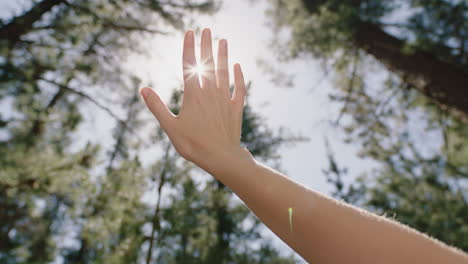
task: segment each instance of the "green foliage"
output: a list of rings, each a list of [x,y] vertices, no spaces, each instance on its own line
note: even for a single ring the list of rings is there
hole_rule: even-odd
[[[351,35],[358,20],[363,19],[373,21],[380,17],[385,13],[393,9],[393,1],[368,1],[360,7],[356,7],[352,1],[341,1],[337,0],[321,1],[312,1],[294,0],[290,1],[278,0],[271,0],[273,6],[268,12],[273,19],[276,29],[280,29],[286,27],[291,30],[291,38],[289,41],[289,46],[290,56],[295,57],[299,56],[302,52],[311,53],[315,58],[328,59],[332,57],[338,58],[354,49],[351,39]],[[306,3],[315,12],[310,12],[305,7]]]
[[[98,149],[88,145],[81,152],[64,154],[59,153],[49,146],[43,146],[39,148],[26,148],[19,144],[6,148],[0,148],[0,184],[1,188],[0,197],[1,208],[0,215],[2,221],[1,236],[1,249],[0,260],[4,263],[21,263],[46,262],[54,259],[56,244],[53,237],[59,234],[65,216],[76,214],[82,205],[87,193],[91,193],[94,189],[89,176],[89,170],[94,164],[92,159]]]
[[[422,1],[414,0],[409,3],[416,11],[408,20],[405,26],[415,38],[413,45],[419,49],[427,51],[448,62],[453,63],[466,68],[468,63],[468,56],[466,53],[466,43],[468,28],[467,16],[468,10],[468,4],[464,1],[444,1],[440,0]]]

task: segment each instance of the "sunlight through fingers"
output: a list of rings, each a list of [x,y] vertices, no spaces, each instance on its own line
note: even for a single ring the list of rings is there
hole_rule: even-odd
[[[192,78],[196,76],[198,76],[199,80],[202,80],[202,78],[210,78],[211,75],[214,74],[214,70],[209,64],[204,61],[203,61],[195,65],[188,68],[187,69],[188,78]]]

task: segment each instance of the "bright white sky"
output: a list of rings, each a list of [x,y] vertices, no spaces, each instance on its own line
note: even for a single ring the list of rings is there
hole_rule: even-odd
[[[273,65],[280,70],[295,75],[294,86],[290,88],[282,87],[270,81],[271,77],[265,73],[257,64],[257,59],[265,59],[273,63],[275,55],[268,47],[273,33],[266,23],[265,9],[268,5],[265,0],[252,4],[249,0],[238,1],[226,0],[221,10],[214,16],[201,18],[194,23],[202,28],[211,27],[214,39],[225,38],[229,41],[230,67],[236,62],[241,63],[246,81],[252,81],[252,88],[248,100],[252,107],[265,118],[268,125],[273,128],[286,127],[294,133],[299,133],[311,139],[307,142],[301,143],[293,147],[285,147],[281,149],[281,163],[285,173],[290,177],[309,187],[324,193],[329,193],[332,189],[326,182],[321,170],[327,167],[327,162],[324,144],[324,136],[328,137],[340,163],[348,167],[352,176],[372,167],[372,162],[358,159],[355,154],[358,147],[342,144],[340,134],[324,122],[330,119],[335,119],[338,114],[336,108],[329,105],[327,95],[332,89],[330,80],[323,81],[319,86],[315,85],[324,77],[320,65],[309,58],[299,59],[292,62]],[[142,78],[152,83],[155,90],[167,101],[171,90],[181,85],[181,61],[183,32],[170,36],[160,36],[145,44],[150,50],[149,56],[134,56],[129,59],[128,67],[135,70]],[[109,118],[106,114],[97,112],[90,128],[96,142],[109,142],[111,130]],[[18,2],[12,1],[0,0],[1,17],[10,16],[18,6]],[[291,251],[278,238],[274,241],[288,255]],[[147,161],[154,161],[154,156],[142,157]],[[199,34],[195,38],[199,43]],[[213,46],[217,49],[217,44]]]

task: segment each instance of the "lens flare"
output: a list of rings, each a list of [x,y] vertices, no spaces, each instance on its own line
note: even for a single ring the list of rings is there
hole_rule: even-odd
[[[192,66],[187,69],[188,77],[191,78],[195,76],[198,76],[199,79],[202,80],[202,77],[207,78],[211,78],[215,75],[211,76],[211,72],[215,71],[213,70],[215,69],[210,69],[211,66],[209,66],[210,64],[204,61],[201,61],[201,62],[197,64]]]
[[[293,215],[293,208],[288,208],[289,217],[290,229],[292,233],[293,231],[292,217]]]
[[[196,74],[201,77],[205,75],[206,70],[206,66],[205,65],[200,63],[201,64],[198,64],[191,69],[192,74]]]
[[[206,77],[208,69],[206,64],[202,62],[199,63],[188,68],[188,72],[189,76],[187,77],[191,78],[195,76],[198,76],[198,78]]]

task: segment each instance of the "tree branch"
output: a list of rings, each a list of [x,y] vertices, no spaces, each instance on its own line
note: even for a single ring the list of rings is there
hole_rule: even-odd
[[[28,11],[22,15],[13,18],[9,23],[5,25],[0,28],[0,40],[7,41],[9,42],[10,46],[14,46],[18,42],[22,35],[27,33],[32,30],[33,24],[41,19],[44,14],[48,12],[54,7],[62,3],[66,2],[66,0],[44,0],[34,5],[29,11]]]
[[[353,91],[355,86],[354,84],[356,75],[357,67],[357,61],[358,51],[356,48],[354,51],[352,71],[350,79],[348,83],[348,88],[346,93],[345,104],[342,108],[337,118],[334,123],[336,126],[340,124],[339,123],[343,115],[347,109],[350,101],[351,99],[351,95]]]
[[[156,230],[160,231],[160,222],[159,217],[160,205],[162,193],[162,189],[165,184],[166,180],[167,169],[169,160],[169,153],[171,145],[168,141],[166,148],[164,159],[164,165],[162,170],[160,174],[160,181],[158,187],[158,195],[154,213],[152,221],[153,227],[152,225],[152,230],[151,235],[149,241],[150,243],[149,248],[147,253],[146,264],[150,264],[151,262],[152,256],[152,252],[154,244]]]
[[[167,35],[170,33],[168,32],[162,31],[154,29],[150,29],[145,27],[142,25],[138,25],[139,20],[135,19],[132,18],[132,21],[136,24],[132,25],[119,24],[112,20],[105,17],[100,16],[94,12],[89,8],[84,6],[68,3],[70,7],[78,9],[87,13],[97,20],[102,21],[102,26],[110,28],[115,30],[132,31],[137,31],[150,33],[155,34]]]
[[[51,80],[49,80],[45,78],[40,78],[40,80],[47,82],[56,86],[66,91],[79,96],[86,99],[91,102],[95,105],[103,110],[112,117],[116,119],[116,120],[120,122],[124,122],[124,120],[122,120],[116,115],[112,112],[112,110],[102,104],[87,94],[69,87],[69,86],[61,84]]]

